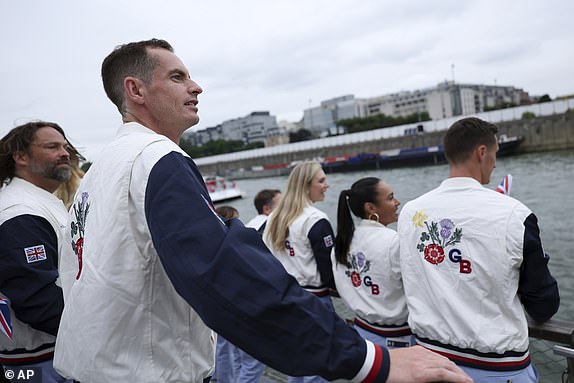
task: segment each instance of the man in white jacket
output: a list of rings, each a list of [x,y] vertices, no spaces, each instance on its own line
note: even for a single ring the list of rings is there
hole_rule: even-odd
[[[251,219],[245,226],[253,228],[257,230],[262,235],[264,228],[264,224],[266,223],[269,216],[275,207],[279,202],[282,196],[280,190],[276,189],[263,189],[258,192],[254,198],[254,205],[257,211],[258,215]]]
[[[68,214],[62,201],[52,194],[59,186],[71,177],[70,150],[75,150],[69,144],[60,126],[52,122],[35,121],[13,128],[0,142],[0,183],[3,187],[0,191],[0,299],[9,312],[0,319],[0,363],[6,370],[6,376],[18,376],[21,372],[35,368],[36,379],[41,378],[44,383],[65,382],[56,372],[52,364],[56,336],[63,308],[62,289],[57,285],[58,273],[58,257],[64,247],[68,247],[65,231],[68,227]]]
[[[202,177],[193,161],[177,145],[183,132],[198,122],[198,95],[203,91],[190,77],[186,68],[166,41],[154,39],[118,46],[102,63],[102,76],[106,93],[120,111],[124,123],[113,142],[105,148],[84,177],[72,208],[71,241],[74,251],[64,256],[60,265],[65,305],[56,346],[55,367],[63,374],[85,383],[98,382],[204,382],[213,372],[214,340],[211,329],[266,364],[290,375],[321,375],[330,380],[344,378],[358,382],[402,382],[435,381],[471,382],[469,378],[447,359],[420,348],[395,353],[363,339],[316,298],[303,291],[266,249],[258,233],[243,226],[239,220],[222,221],[215,213]]]
[[[450,166],[450,176],[437,188],[406,204],[400,213],[399,224],[401,268],[409,313],[409,324],[420,345],[445,355],[462,367],[477,382],[511,381],[515,383],[537,382],[537,378],[528,353],[528,327],[524,309],[535,320],[541,322],[547,320],[559,309],[559,296],[557,284],[547,268],[548,258],[542,248],[536,217],[525,205],[513,198],[481,186],[489,183],[496,161],[498,146],[496,138],[497,126],[476,118],[465,118],[454,123],[444,136],[444,150]]]
[[[278,203],[281,198],[281,192],[277,189],[263,189],[258,192],[254,198],[254,205],[258,214],[245,224],[245,227],[253,228],[262,234],[268,217]],[[238,383],[258,383],[265,370],[265,365],[250,355],[239,348],[234,347],[232,352],[237,353],[237,360],[240,366],[236,366],[237,374],[235,381]]]

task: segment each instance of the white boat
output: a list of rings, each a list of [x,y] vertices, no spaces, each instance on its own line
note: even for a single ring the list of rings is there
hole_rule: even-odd
[[[235,182],[226,180],[225,178],[218,176],[205,176],[204,181],[208,190],[211,199],[214,204],[222,202],[241,198],[243,197],[243,193],[237,186]]]

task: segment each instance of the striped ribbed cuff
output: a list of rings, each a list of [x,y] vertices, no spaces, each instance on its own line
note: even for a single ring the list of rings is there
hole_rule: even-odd
[[[382,347],[367,340],[365,340],[367,347],[367,353],[365,358],[365,362],[355,377],[351,381],[354,383],[382,383],[386,382],[390,369],[390,356],[386,347]]]

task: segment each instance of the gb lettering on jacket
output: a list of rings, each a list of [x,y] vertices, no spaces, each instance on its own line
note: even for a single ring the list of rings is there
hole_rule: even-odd
[[[454,263],[458,263],[460,273],[464,274],[468,274],[472,273],[472,264],[470,260],[464,258],[464,254],[456,245],[461,242],[463,236],[463,232],[462,228],[457,228],[455,222],[448,218],[441,219],[437,222],[428,219],[428,216],[422,210],[416,212],[412,220],[416,228],[423,228],[420,232],[419,242],[417,248],[427,262],[438,266],[444,261],[447,253],[449,261]]]

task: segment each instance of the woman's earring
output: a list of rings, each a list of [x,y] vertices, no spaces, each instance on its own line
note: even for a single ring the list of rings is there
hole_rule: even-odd
[[[373,220],[374,221],[379,222],[379,215],[376,213],[371,213],[369,216],[369,220]],[[373,218],[374,216],[374,220]]]

